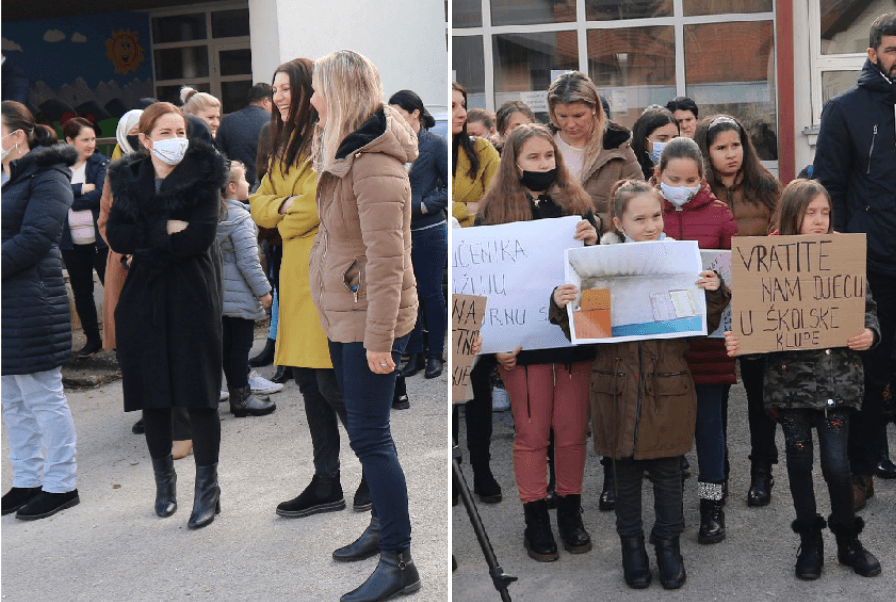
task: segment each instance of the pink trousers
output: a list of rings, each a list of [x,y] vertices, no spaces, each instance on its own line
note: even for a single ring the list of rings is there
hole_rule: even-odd
[[[508,392],[515,421],[516,433],[514,444],[514,466],[521,500],[523,504],[547,498],[547,450],[552,428],[555,439],[556,494],[560,495],[581,494],[586,452],[587,408],[589,392],[590,360],[573,364],[570,369],[560,364],[517,365],[509,371],[501,368],[499,372]]]

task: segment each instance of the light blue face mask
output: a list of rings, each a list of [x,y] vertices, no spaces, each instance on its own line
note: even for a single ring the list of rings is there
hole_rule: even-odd
[[[654,141],[652,144],[652,149],[649,154],[649,157],[653,164],[654,165],[658,165],[660,161],[661,154],[667,143],[663,142]]]

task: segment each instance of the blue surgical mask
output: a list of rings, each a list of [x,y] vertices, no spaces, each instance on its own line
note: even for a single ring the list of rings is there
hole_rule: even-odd
[[[654,165],[658,165],[660,161],[661,154],[667,143],[663,142],[653,141],[652,144],[652,149],[649,154],[649,157],[653,164]]]
[[[661,182],[661,191],[665,199],[677,207],[679,209],[698,193],[700,189],[700,185],[693,187],[678,186],[676,187],[667,185],[665,182]]]

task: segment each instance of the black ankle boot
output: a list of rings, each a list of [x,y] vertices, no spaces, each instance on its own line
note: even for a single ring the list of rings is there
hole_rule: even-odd
[[[412,377],[425,368],[426,361],[423,353],[411,353],[407,362],[401,370],[400,374],[407,378]]]
[[[217,480],[217,463],[206,466],[196,466],[195,490],[193,511],[188,523],[188,528],[195,529],[204,527],[212,523],[216,514],[220,513],[220,490]]]
[[[718,543],[726,538],[725,525],[725,519],[721,489],[721,484],[701,482],[700,508],[701,520],[698,536],[698,542],[704,544]]]
[[[293,379],[293,377],[291,368],[289,368],[282,366],[278,366],[275,375],[269,380],[277,384],[284,384]]]
[[[557,560],[559,555],[552,531],[546,500],[541,500],[524,504],[524,510],[526,526],[524,534],[524,544],[530,557],[538,561],[547,562]]]
[[[378,518],[372,516],[369,525],[357,540],[350,544],[335,550],[332,554],[333,558],[338,561],[346,562],[363,560],[379,553],[380,526]]]
[[[387,550],[381,551],[379,563],[374,571],[361,586],[341,597],[339,602],[382,602],[390,599],[400,594],[405,595],[419,590],[421,586],[419,574],[410,554],[410,549],[400,551]]]
[[[395,410],[404,410],[410,408],[409,398],[407,394],[406,382],[404,377],[399,374],[396,379],[391,407]]]
[[[442,358],[437,356],[430,356],[426,361],[424,376],[427,379],[435,378],[441,375],[443,363]]]
[[[473,467],[474,477],[474,485],[473,490],[479,497],[483,503],[492,504],[501,502],[503,498],[501,487],[494,478],[491,472],[488,464],[478,464]]]
[[[835,535],[838,549],[838,559],[840,563],[852,567],[857,574],[866,577],[872,577],[881,574],[880,564],[876,557],[864,548],[858,538],[864,527],[864,520],[859,517],[854,517],[853,525],[847,526],[836,522],[832,515],[828,520],[828,526]]]
[[[615,504],[614,477],[612,465],[606,465],[604,468],[604,477],[602,491],[599,498],[599,509],[602,511],[610,511],[614,510]]]
[[[622,552],[623,571],[626,584],[630,587],[636,589],[643,589],[648,587],[651,582],[651,575],[649,567],[649,561],[645,546],[643,532],[637,536],[633,537],[620,536]]]
[[[751,469],[751,484],[748,492],[747,501],[748,506],[756,507],[769,505],[771,497],[771,490],[774,484],[774,479],[772,475],[772,465],[768,462],[753,462]]]
[[[803,580],[814,580],[820,577],[822,570],[824,559],[822,530],[827,526],[822,517],[818,516],[808,520],[795,520],[792,524],[793,531],[800,535],[801,544],[797,554],[797,560],[795,568],[796,577]]]
[[[249,366],[254,368],[266,366],[272,364],[274,360],[276,341],[275,339],[268,338],[262,351],[256,356],[249,359]]]
[[[303,517],[318,513],[343,510],[346,506],[340,481],[339,472],[334,476],[314,475],[311,482],[300,495],[293,499],[278,505],[276,512],[279,516],[290,517]]]
[[[256,395],[252,393],[250,384],[240,388],[229,388],[230,397],[229,398],[230,410],[233,415],[237,417],[256,416],[261,416],[269,414],[276,410],[276,403],[270,400],[269,396]]]
[[[686,573],[682,557],[680,553],[680,545],[678,537],[670,539],[662,539],[658,537],[654,537],[656,555],[660,581],[664,589],[679,589],[686,581]]]
[[[354,495],[353,502],[353,509],[357,512],[362,512],[370,510],[372,507],[372,501],[370,495],[369,486],[362,471],[362,478]]]
[[[88,340],[82,349],[78,353],[78,358],[81,359],[89,358],[96,353],[102,350],[102,342],[98,330],[95,336],[88,337]]]
[[[177,509],[176,494],[176,483],[177,477],[174,467],[172,454],[162,459],[152,459],[152,463],[156,485],[156,490],[155,511],[158,516],[163,517],[171,516]]]
[[[581,495],[573,494],[574,495],[558,496],[557,507],[558,528],[565,548],[568,552],[576,554],[588,552],[592,549],[592,541],[582,522]]]
[[[42,491],[42,487],[24,488],[12,487],[7,493],[2,496],[2,515],[10,514],[19,510],[38,495]]]

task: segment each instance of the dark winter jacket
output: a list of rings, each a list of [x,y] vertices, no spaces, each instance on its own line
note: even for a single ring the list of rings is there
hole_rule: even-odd
[[[83,184],[72,184],[71,188],[74,196],[74,200],[71,209],[75,211],[89,210],[93,213],[95,244],[98,249],[106,249],[107,246],[96,225],[99,215],[100,205],[106,174],[107,167],[109,162],[107,158],[100,153],[96,152],[86,161],[85,176],[85,184],[95,184],[95,189],[87,194],[82,194]],[[68,215],[66,213],[66,221],[60,244],[60,250],[71,250],[73,246]]]
[[[115,252],[134,255],[115,313],[118,357],[122,372],[125,410],[174,407],[217,408],[221,382],[222,344],[220,258],[213,247],[221,208],[220,190],[227,178],[224,158],[209,145],[193,140],[184,158],[160,184],[157,192],[155,171],[147,153],[135,153],[111,164],[108,171],[114,201],[106,228],[108,244]],[[169,235],[165,225],[172,219],[188,222],[186,230]]]
[[[867,233],[867,268],[869,272],[896,277],[896,110],[896,84],[887,79],[870,61],[866,60],[857,85],[830,101],[823,109],[814,162],[813,174],[827,189],[833,201],[834,230],[841,232]]]
[[[61,254],[58,247],[68,211],[73,199],[70,183],[71,171],[67,168],[77,160],[77,152],[71,145],[57,144],[50,147],[38,147],[10,164],[10,178],[2,187],[2,265],[0,269],[2,282],[2,376],[31,374],[56,368],[67,362],[71,352],[71,328],[68,298],[62,272]]]
[[[680,208],[664,200],[664,230],[667,235],[679,240],[696,240],[700,249],[731,249],[731,238],[737,233],[735,219],[728,206],[713,195],[707,183],[704,181],[699,192]],[[732,384],[736,383],[735,360],[727,356],[723,339],[704,338],[694,339],[686,355],[695,383],[699,385]]]
[[[447,216],[448,190],[447,192],[448,170],[447,143],[444,138],[425,129],[421,129],[418,134],[418,142],[419,156],[411,168],[409,175],[412,193],[412,212],[411,231],[419,230],[447,220]],[[421,211],[425,205],[426,212]]]
[[[590,398],[595,450],[601,455],[618,459],[633,457],[637,460],[678,456],[690,452],[695,436],[697,402],[693,379],[684,355],[694,338],[655,339],[588,346],[597,353],[591,368]],[[722,312],[730,301],[730,290],[724,286],[716,291],[706,292],[708,328],[712,331],[718,327]],[[554,303],[552,293],[549,314],[551,322],[560,326],[569,339],[570,335],[569,314]],[[603,242],[616,237],[608,234]]]
[[[237,160],[246,165],[246,179],[252,186],[256,179],[256,158],[260,132],[263,126],[271,121],[271,114],[263,108],[257,105],[251,104],[224,117],[216,134],[215,144],[219,150],[231,159]]]
[[[223,302],[223,316],[253,320],[263,319],[266,315],[259,298],[271,292],[271,287],[260,263],[257,239],[257,228],[246,206],[239,201],[227,200],[227,213],[218,224],[217,235],[223,266],[224,297]]]
[[[820,410],[842,408],[861,409],[864,393],[863,364],[862,353],[843,347],[827,349],[776,352],[765,355],[764,404],[767,412],[775,418],[779,417],[778,410],[793,409],[807,409]],[[868,288],[866,296],[865,327],[874,331],[875,345],[880,339],[880,327],[876,312],[876,304]]]

